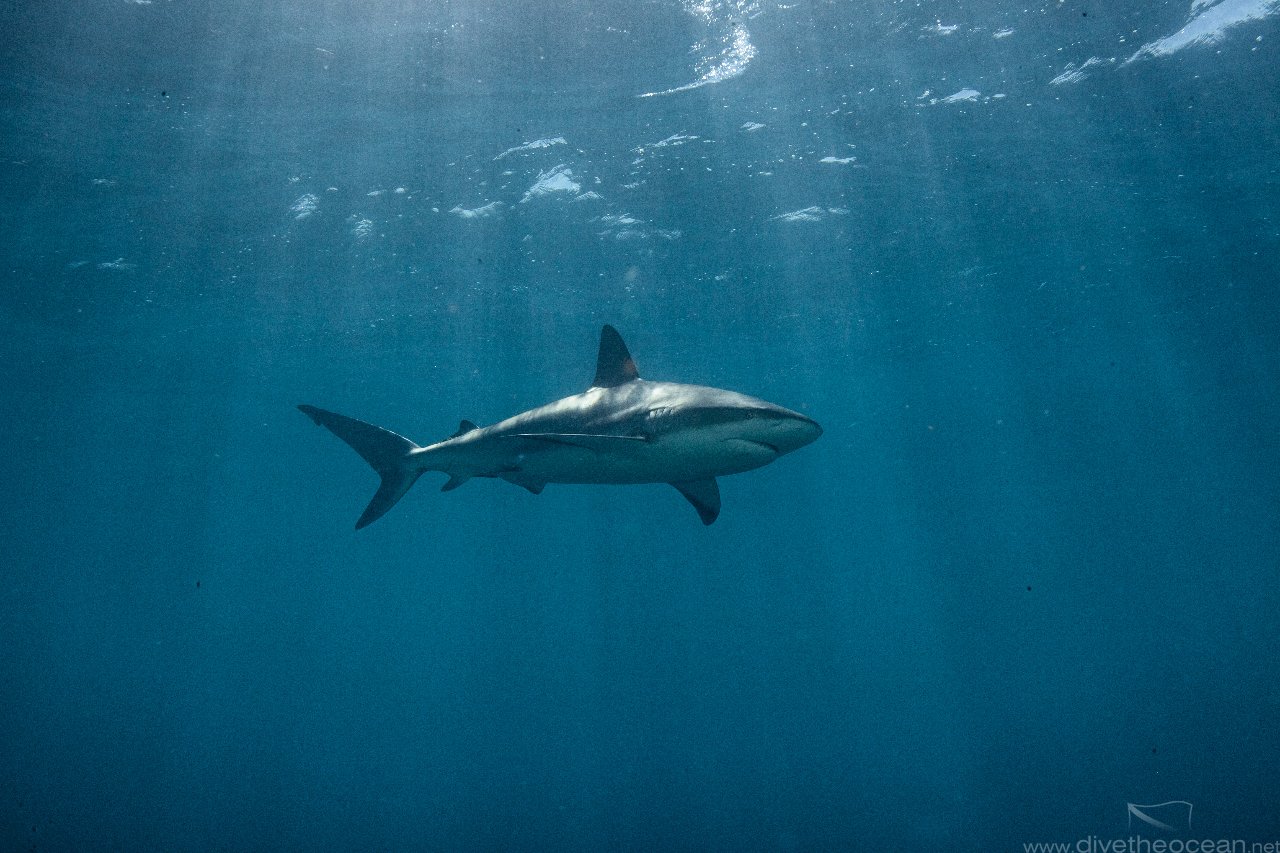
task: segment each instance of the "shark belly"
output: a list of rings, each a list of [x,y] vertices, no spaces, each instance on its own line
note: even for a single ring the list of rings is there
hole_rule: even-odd
[[[665,437],[656,440],[639,442],[618,442],[619,447],[603,451],[569,444],[526,449],[509,460],[507,470],[521,478],[544,483],[587,484],[631,484],[684,482],[748,471],[773,461],[778,455],[774,448],[754,442],[732,439],[706,442],[683,440],[679,437]]]

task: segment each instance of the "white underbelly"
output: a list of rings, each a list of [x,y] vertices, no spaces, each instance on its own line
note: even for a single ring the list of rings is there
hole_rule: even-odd
[[[776,452],[768,446],[739,439],[729,439],[710,443],[690,443],[664,440],[626,445],[616,452],[601,452],[576,446],[558,445],[521,454],[511,462],[524,478],[548,483],[627,484],[689,481],[742,472],[762,466],[776,458]]]

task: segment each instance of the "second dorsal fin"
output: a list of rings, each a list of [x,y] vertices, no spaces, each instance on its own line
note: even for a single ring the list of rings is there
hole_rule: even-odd
[[[595,378],[591,386],[604,388],[615,387],[640,378],[634,361],[620,335],[610,324],[602,327]]]
[[[468,420],[463,419],[460,423],[458,430],[449,437],[451,438],[455,438],[475,430],[478,428],[476,424]]]

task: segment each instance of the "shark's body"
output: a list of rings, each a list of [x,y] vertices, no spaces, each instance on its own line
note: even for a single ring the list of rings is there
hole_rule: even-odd
[[[705,524],[711,524],[719,513],[720,499],[715,477],[752,470],[815,440],[823,431],[813,419],[768,402],[719,388],[642,380],[621,337],[610,325],[602,329],[595,381],[585,392],[538,407],[483,428],[464,420],[457,433],[445,440],[422,448],[403,437],[367,423],[305,405],[298,408],[352,446],[380,475],[383,483],[355,527],[364,527],[388,511],[425,471],[439,471],[450,475],[442,490],[449,491],[473,477],[499,477],[539,494],[547,483],[611,484],[670,483],[690,501]]]

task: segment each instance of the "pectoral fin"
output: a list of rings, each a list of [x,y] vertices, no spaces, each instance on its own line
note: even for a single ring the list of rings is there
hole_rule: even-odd
[[[717,481],[713,478],[670,484],[676,489],[693,505],[704,525],[711,525],[718,516],[721,506],[721,501]]]
[[[502,472],[498,476],[511,483],[524,488],[535,495],[540,494],[543,490],[545,486],[545,482],[531,478],[518,469]]]

